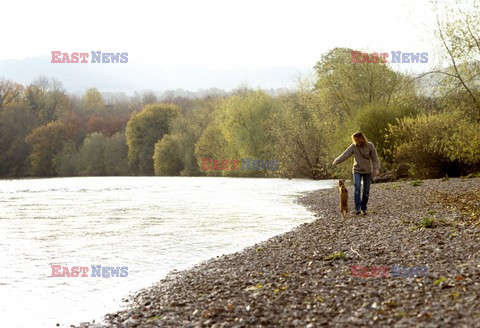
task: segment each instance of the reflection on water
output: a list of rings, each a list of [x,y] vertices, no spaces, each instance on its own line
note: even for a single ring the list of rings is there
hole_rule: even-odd
[[[299,192],[331,187],[332,181],[227,178],[153,177],[103,177],[99,178],[67,178],[0,181],[0,324],[6,327],[54,327],[58,323],[63,327],[94,319],[98,322],[105,313],[119,310],[121,299],[137,289],[148,286],[173,269],[182,269],[220,254],[229,253],[288,230],[299,224],[314,219],[309,212],[293,202]],[[128,276],[107,278],[91,277],[91,268],[88,277],[51,277],[51,264],[69,267],[94,265],[128,267]]]

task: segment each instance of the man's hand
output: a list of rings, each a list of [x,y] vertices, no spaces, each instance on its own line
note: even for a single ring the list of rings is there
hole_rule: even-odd
[[[379,169],[374,169],[374,172],[373,176],[374,178],[378,176],[380,173]]]

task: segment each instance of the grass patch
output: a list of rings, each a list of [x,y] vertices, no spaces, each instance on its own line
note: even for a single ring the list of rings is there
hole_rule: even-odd
[[[422,219],[419,224],[410,228],[411,231],[413,231],[424,228],[433,228],[436,222],[437,222],[435,218],[433,217],[426,217]]]
[[[442,276],[443,277],[441,277],[438,279],[434,281],[434,285],[439,285],[443,282],[447,280],[447,278]]]
[[[398,182],[394,182],[392,183],[387,186],[386,187],[387,190],[396,190],[400,188],[400,184]]]
[[[433,217],[428,217],[430,218],[424,218],[420,223],[421,226],[425,228],[429,228],[433,227],[433,224],[435,220]]]
[[[420,225],[419,223],[420,228],[432,228],[435,220],[433,217],[428,217],[421,220],[423,221],[420,221]]]
[[[329,255],[324,258],[325,261],[333,260],[344,259],[347,257],[345,256],[344,252],[339,251],[341,252],[336,252]]]
[[[411,180],[411,185],[415,187],[422,185],[423,181],[421,180],[413,180],[412,182]]]
[[[467,175],[467,178],[476,178],[480,177],[480,172],[475,172],[477,173],[471,173]]]
[[[450,177],[449,179],[448,174],[446,174],[445,177],[442,178],[441,181],[446,181],[450,180]]]

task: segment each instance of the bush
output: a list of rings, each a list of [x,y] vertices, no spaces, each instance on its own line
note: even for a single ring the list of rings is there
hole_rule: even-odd
[[[408,163],[411,167],[409,175],[422,178],[438,178],[446,175],[455,176],[477,171],[480,166],[480,139],[479,135],[480,124],[468,121],[461,112],[426,114],[414,118],[408,117],[399,120],[397,125],[389,125],[389,136],[392,146],[392,156],[399,163]]]
[[[392,162],[392,158],[388,150],[391,146],[386,138],[389,131],[389,125],[395,125],[398,121],[398,119],[409,116],[413,117],[416,113],[416,110],[412,108],[403,106],[388,106],[380,104],[371,104],[359,110],[356,119],[360,131],[364,133],[370,141],[372,141],[375,145],[379,156],[388,162]]]

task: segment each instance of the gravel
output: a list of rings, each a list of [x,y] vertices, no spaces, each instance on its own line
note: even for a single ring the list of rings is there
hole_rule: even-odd
[[[215,258],[184,271],[173,271],[158,283],[131,296],[127,309],[106,315],[103,323],[81,323],[79,327],[316,327],[324,326],[341,327],[389,326],[398,327],[480,327],[480,226],[466,216],[467,211],[461,211],[436,200],[435,195],[456,194],[466,192],[479,196],[480,178],[472,179],[424,180],[418,187],[407,181],[372,185],[368,216],[356,216],[351,212],[344,220],[339,211],[339,197],[337,189],[321,190],[309,193],[298,200],[318,216],[314,222],[301,225],[291,231],[235,253]],[[429,266],[426,277],[392,277],[389,272],[386,277],[353,277],[351,265],[387,267],[398,265],[405,267]],[[349,208],[353,208],[353,186],[347,186],[350,201]]]

